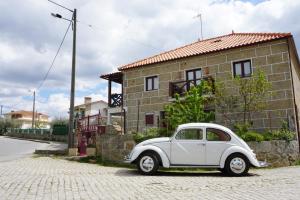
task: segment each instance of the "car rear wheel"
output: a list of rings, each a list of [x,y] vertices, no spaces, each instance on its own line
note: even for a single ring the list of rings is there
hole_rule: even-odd
[[[227,174],[233,176],[243,176],[247,174],[250,166],[248,159],[243,155],[241,154],[231,154],[227,159],[225,164],[225,168],[224,168]]]
[[[157,158],[154,154],[150,153],[146,153],[142,155],[138,158],[137,167],[140,172],[145,175],[152,175],[156,173],[159,167],[159,163]]]

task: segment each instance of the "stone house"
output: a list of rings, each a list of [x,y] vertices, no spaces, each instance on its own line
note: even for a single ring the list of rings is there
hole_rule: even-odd
[[[282,120],[288,120],[291,128],[299,133],[300,80],[300,71],[299,60],[293,37],[290,33],[233,33],[221,36],[200,41],[169,51],[122,66],[118,68],[118,72],[102,75],[101,78],[108,80],[108,113],[117,113],[125,116],[125,131],[142,131],[149,127],[156,127],[163,126],[162,120],[165,118],[164,106],[174,100],[173,93],[183,93],[190,88],[191,84],[197,84],[202,78],[210,77],[215,80],[224,81],[226,87],[233,87],[232,84],[233,77],[238,75],[244,78],[251,77],[256,70],[260,69],[264,72],[272,86],[269,92],[273,95],[268,100],[267,105],[264,111],[256,114],[253,118],[253,127],[256,129],[273,129],[281,127]],[[122,94],[111,94],[111,82],[120,83],[122,87]],[[216,121],[221,124],[223,120],[216,112],[217,117]]]

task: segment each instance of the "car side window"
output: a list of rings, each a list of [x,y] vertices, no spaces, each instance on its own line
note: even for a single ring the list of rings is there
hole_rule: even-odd
[[[175,140],[202,140],[203,138],[203,130],[201,129],[184,129],[177,133],[177,134],[175,138],[177,139]]]
[[[231,139],[230,135],[227,133],[221,130],[212,128],[207,128],[206,131],[206,137],[207,141],[230,141]]]

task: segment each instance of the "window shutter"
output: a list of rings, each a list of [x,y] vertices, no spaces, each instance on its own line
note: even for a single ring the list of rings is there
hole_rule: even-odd
[[[148,125],[154,125],[154,114],[146,114],[145,117],[145,124]]]

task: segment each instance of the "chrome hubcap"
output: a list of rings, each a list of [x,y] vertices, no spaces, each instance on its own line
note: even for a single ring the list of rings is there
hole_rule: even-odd
[[[141,167],[142,171],[146,172],[150,172],[154,167],[154,163],[153,159],[149,156],[145,156],[143,157],[142,157],[139,164],[140,164],[140,169]]]
[[[232,171],[237,174],[243,173],[246,167],[246,163],[245,162],[242,158],[236,157],[237,158],[233,158],[230,163],[230,167],[231,171]]]

